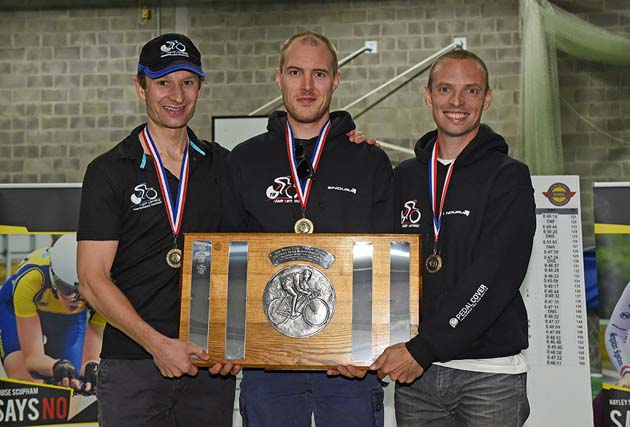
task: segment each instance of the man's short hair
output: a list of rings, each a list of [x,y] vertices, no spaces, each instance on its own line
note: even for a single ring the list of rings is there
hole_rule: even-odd
[[[338,60],[336,50],[334,46],[327,37],[318,33],[310,31],[306,31],[304,32],[296,33],[283,43],[280,54],[279,63],[279,68],[281,72],[284,65],[287,50],[294,41],[300,39],[299,42],[306,45],[316,46],[322,43],[327,47],[331,55],[332,63],[332,72],[334,77],[337,73],[338,69]]]
[[[489,90],[489,82],[488,71],[486,66],[482,59],[475,54],[467,50],[463,49],[455,49],[444,54],[437,59],[432,65],[429,72],[429,76],[427,86],[430,90],[432,83],[435,70],[440,63],[447,59],[466,60],[468,59],[476,61],[480,66],[485,76],[485,91]]]

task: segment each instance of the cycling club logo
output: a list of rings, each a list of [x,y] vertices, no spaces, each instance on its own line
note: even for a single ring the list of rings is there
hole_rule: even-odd
[[[563,206],[567,204],[570,200],[576,193],[571,191],[568,186],[563,183],[553,183],[546,192],[543,192],[543,194],[553,205],[558,206]]]
[[[158,197],[158,193],[155,189],[151,187],[147,187],[147,183],[143,183],[134,187],[134,192],[131,194],[130,199],[132,203],[132,210],[135,211],[151,207],[162,203],[162,199]]]
[[[273,184],[267,187],[266,192],[267,200],[273,203],[295,203],[297,195],[290,176],[282,176],[274,179]]]
[[[401,211],[401,224],[402,228],[419,228],[420,226],[421,213],[419,209],[416,205],[418,201],[415,199],[404,202],[403,207]]]
[[[190,57],[186,50],[186,46],[182,43],[177,40],[166,41],[160,48],[162,58],[169,56],[177,56]]]

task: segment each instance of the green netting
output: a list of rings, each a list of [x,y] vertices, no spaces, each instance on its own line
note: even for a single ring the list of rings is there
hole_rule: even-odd
[[[630,40],[593,25],[557,7],[544,8],[550,10],[544,11],[545,29],[547,34],[555,37],[555,42],[558,49],[580,59],[621,66],[630,66]]]
[[[520,0],[520,7],[522,26],[521,85],[520,112],[521,116],[520,127],[521,143],[516,149],[515,155],[529,165],[532,174],[562,174],[564,170],[563,164],[556,49],[563,51],[580,59],[615,65],[630,66],[630,40],[597,27],[551,4],[545,0]]]

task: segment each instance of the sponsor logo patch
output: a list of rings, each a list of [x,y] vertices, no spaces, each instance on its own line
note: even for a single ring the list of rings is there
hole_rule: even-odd
[[[553,205],[558,206],[563,206],[569,203],[570,199],[577,193],[570,191],[569,187],[563,183],[553,183],[547,191],[542,193]]]
[[[470,215],[470,211],[466,209],[467,210],[455,210],[447,211],[443,212],[443,215],[463,215],[467,217]]]
[[[337,191],[346,192],[354,194],[357,194],[357,189],[355,188],[350,188],[338,186],[328,186],[327,188],[328,190]]]
[[[267,201],[274,203],[298,203],[296,191],[295,187],[294,187],[290,176],[282,176],[274,179],[273,184],[266,188],[266,193]]]
[[[421,213],[417,206],[417,199],[407,200],[409,201],[404,202],[403,207],[401,211],[401,224],[402,228],[419,228],[420,226]]]
[[[147,183],[143,183],[134,187],[134,192],[130,195],[130,200],[132,203],[132,210],[135,211],[140,210],[154,206],[163,203],[158,193],[155,189],[151,187],[147,187]]]
[[[186,50],[186,46],[182,43],[177,40],[171,40],[165,42],[160,48],[161,53],[161,57],[173,56],[190,57]]]
[[[484,284],[481,284],[469,300],[460,310],[455,316],[449,320],[449,325],[453,328],[457,327],[472,311],[481,300],[484,296],[488,289]]]

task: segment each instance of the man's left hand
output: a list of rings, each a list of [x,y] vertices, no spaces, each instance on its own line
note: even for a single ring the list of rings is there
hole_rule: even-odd
[[[237,375],[241,370],[241,365],[234,364],[230,362],[226,362],[222,364],[218,362],[209,368],[209,372],[212,376],[218,374],[222,376],[233,375]]]
[[[410,383],[417,379],[424,373],[424,369],[420,366],[407,349],[404,343],[398,343],[387,348],[369,368],[377,371],[379,378],[383,378],[388,375],[394,381],[401,383]]]
[[[355,143],[356,144],[366,143],[370,145],[376,145],[374,146],[379,147],[381,146],[377,143],[376,139],[370,138],[363,133],[364,132],[353,130],[352,130],[346,134],[351,142]]]
[[[333,369],[327,369],[327,375],[332,376],[341,375],[348,378],[364,378],[367,373],[367,369],[357,367],[352,365],[340,365]]]

